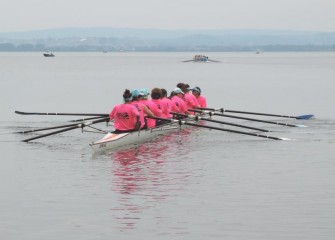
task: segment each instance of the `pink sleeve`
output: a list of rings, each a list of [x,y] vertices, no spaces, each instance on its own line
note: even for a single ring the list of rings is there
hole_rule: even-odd
[[[111,112],[109,116],[111,121],[112,120],[113,120],[115,116],[116,106],[115,106]]]

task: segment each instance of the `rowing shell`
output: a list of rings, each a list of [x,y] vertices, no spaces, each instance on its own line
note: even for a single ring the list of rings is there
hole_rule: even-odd
[[[181,126],[176,121],[172,123],[168,123],[151,129],[146,129],[138,131],[133,132],[116,134],[117,133],[110,133],[106,134],[103,138],[95,142],[92,142],[90,145],[95,152],[103,152],[111,150],[125,146],[129,146],[135,144],[147,141],[156,137],[160,135],[168,133],[173,131],[180,130],[181,127],[187,127],[185,126]]]

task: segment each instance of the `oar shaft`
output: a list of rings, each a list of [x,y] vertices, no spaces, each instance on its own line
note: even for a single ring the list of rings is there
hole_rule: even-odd
[[[270,130],[263,129],[259,128],[252,127],[239,124],[232,123],[223,121],[220,121],[208,118],[202,118],[204,117],[189,115],[183,114],[172,112],[171,113],[171,114],[179,116],[187,117],[191,117],[193,116],[195,119],[207,121],[221,124],[233,126],[243,128],[259,131],[266,132],[270,132]]]
[[[275,140],[284,140],[284,138],[280,138],[271,136],[264,135],[253,133],[251,133],[240,131],[229,129],[215,127],[211,126],[207,126],[193,123],[190,123],[183,120],[165,119],[166,118],[154,117],[147,117],[150,118],[160,120],[166,120],[172,122],[179,122],[179,124],[181,124],[198,127],[210,129],[224,131],[234,133],[247,135],[252,136],[265,138]]]
[[[290,124],[277,122],[275,121],[270,121],[258,119],[242,117],[231,115],[215,113],[212,114],[215,115],[219,116],[232,118],[246,120],[260,122],[271,124],[286,126],[291,127],[297,127],[297,125]]]
[[[288,118],[292,118],[300,120],[302,119],[304,120],[309,119],[315,116],[311,114],[310,114],[298,116],[294,116],[279,114],[273,114],[254,112],[247,111],[229,110],[222,108],[217,109],[213,108],[200,108],[200,107],[197,109],[213,111],[218,111],[222,113],[226,112],[242,114],[247,114],[265,116],[277,117]]]
[[[72,126],[56,131],[45,134],[30,138],[23,140],[23,142],[28,142],[37,139],[53,135],[64,132],[72,130],[78,128],[82,128],[86,126],[92,125],[93,124],[102,122],[109,121],[109,117],[107,117],[93,121],[85,123],[76,124],[73,126]]]
[[[78,128],[77,124],[76,126],[69,127],[61,130],[56,131],[49,133],[34,137],[23,140],[23,142],[27,142],[41,138],[56,134],[72,130]]]
[[[271,124],[286,126],[291,127],[300,127],[297,125],[290,124],[284,123],[282,123],[274,121],[261,120],[261,119],[248,118],[239,116],[224,114],[222,114],[214,112],[209,112],[210,115],[214,115],[219,116],[232,118],[246,120],[260,122]],[[189,111],[198,112],[203,113],[204,111],[203,110],[189,109]]]
[[[17,133],[23,133],[21,134],[28,133],[42,131],[56,129],[69,127],[73,126],[77,126],[79,124],[66,124],[68,125],[64,125],[52,127],[44,128],[34,129],[26,131],[16,132]]]
[[[73,120],[69,121],[71,122],[78,122],[91,120],[103,118],[105,116],[98,116],[96,117],[85,118]]]
[[[251,112],[243,111],[229,110],[225,110],[224,108],[224,112],[236,113],[245,114],[259,115],[264,116],[280,117],[287,118],[294,118],[294,119],[298,117],[296,116],[283,115],[277,114],[269,114],[263,113]]]
[[[33,112],[29,112],[15,111],[16,114],[27,115],[50,115],[67,116],[100,116],[102,117],[107,116],[110,114],[93,113],[49,113]]]
[[[15,132],[18,133],[22,133],[22,134],[34,132],[49,130],[63,128],[74,126],[76,126],[79,124],[77,123],[73,123],[71,124],[63,125],[51,127],[35,129],[25,131]],[[82,121],[84,121],[96,119],[102,119],[101,115],[100,117],[89,118],[81,120]],[[75,120],[78,121],[80,120]],[[103,119],[105,119],[104,117]]]
[[[240,131],[229,129],[220,128],[216,127],[202,125],[191,123],[185,122],[182,124],[193,126],[205,128],[217,130],[229,132],[241,134],[252,136],[266,138],[276,140],[283,140],[283,139],[276,137],[275,137],[264,135],[259,134],[251,133]]]

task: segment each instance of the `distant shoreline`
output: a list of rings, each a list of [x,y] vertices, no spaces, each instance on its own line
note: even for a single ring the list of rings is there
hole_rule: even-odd
[[[66,28],[62,29],[49,29],[36,31],[22,32],[0,32],[0,52],[38,52],[48,50],[58,52],[117,52],[121,51],[132,52],[254,52],[260,50],[266,52],[322,52],[335,51],[335,32],[289,31],[261,30],[170,30],[148,29],[127,29],[105,28]]]

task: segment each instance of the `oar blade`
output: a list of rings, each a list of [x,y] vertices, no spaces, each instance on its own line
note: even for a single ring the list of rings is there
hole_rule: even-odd
[[[285,138],[278,138],[278,140],[291,141],[293,139]]]
[[[305,115],[297,116],[296,119],[301,120],[308,120],[314,118],[314,115],[312,114],[309,114]]]
[[[300,125],[294,125],[297,127],[303,128],[307,128],[307,126],[306,125],[302,125],[298,124]]]

